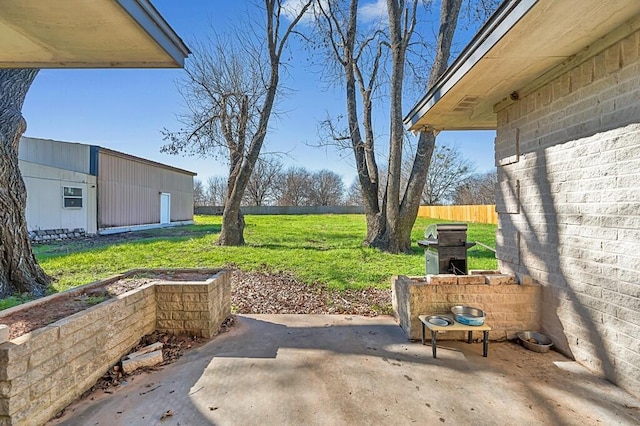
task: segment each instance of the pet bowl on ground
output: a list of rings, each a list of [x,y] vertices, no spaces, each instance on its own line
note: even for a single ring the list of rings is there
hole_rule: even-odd
[[[549,338],[543,334],[531,331],[525,331],[517,334],[520,341],[523,346],[528,349],[536,352],[543,353],[548,352],[553,345],[553,343],[550,338]]]

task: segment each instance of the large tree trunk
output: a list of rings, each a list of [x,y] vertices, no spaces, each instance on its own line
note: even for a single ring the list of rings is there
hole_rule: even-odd
[[[21,111],[27,92],[38,72],[34,69],[8,70],[0,70],[0,242],[0,298],[17,293],[30,293],[35,296],[39,297],[44,295],[50,279],[38,264],[31,247],[26,222],[26,188],[19,169],[18,158],[18,147],[20,138],[26,129],[26,122],[22,116]]]
[[[245,243],[243,235],[245,224],[244,217],[240,209],[240,202],[234,202],[233,205],[226,204],[223,211],[222,224],[222,229],[219,237],[217,243],[224,246],[237,246],[242,245]]]
[[[408,19],[404,16],[404,29],[402,25],[404,3],[396,0],[388,0],[389,26],[392,49],[392,67],[390,117],[390,147],[389,170],[386,199],[388,204],[383,211],[385,226],[377,226],[378,233],[373,239],[372,245],[384,251],[395,253],[411,251],[411,231],[417,217],[422,190],[426,182],[426,178],[435,146],[436,132],[431,129],[424,129],[420,135],[412,168],[403,197],[399,201],[403,135],[402,122],[402,90],[407,46],[412,31],[407,29]],[[443,0],[441,4],[439,30],[435,60],[431,70],[428,86],[433,86],[447,68],[452,44],[462,0]]]

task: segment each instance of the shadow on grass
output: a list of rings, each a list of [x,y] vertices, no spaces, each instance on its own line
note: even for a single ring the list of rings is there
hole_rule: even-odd
[[[146,244],[153,243],[159,241],[168,241],[179,242],[195,238],[202,238],[214,234],[219,234],[221,230],[221,225],[190,225],[182,227],[160,228],[156,229],[121,233],[119,234],[103,235],[76,240],[69,240],[34,246],[34,251],[37,257],[56,257],[70,254],[71,253],[80,253],[92,250],[123,245],[131,243]]]

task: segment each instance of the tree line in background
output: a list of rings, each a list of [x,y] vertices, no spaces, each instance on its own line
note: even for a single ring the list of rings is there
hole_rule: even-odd
[[[363,206],[363,201],[359,183],[356,178],[347,188],[339,174],[329,170],[313,172],[301,167],[286,167],[276,158],[260,159],[257,162],[246,189],[241,204],[247,206],[338,206],[342,205]],[[495,204],[495,187],[497,180],[496,171],[479,174],[473,172],[473,163],[463,157],[458,149],[440,145],[435,150],[420,201],[420,205],[431,205],[454,204],[460,205]],[[213,176],[204,181],[194,179],[194,206],[224,206],[227,188],[227,178],[222,176]],[[403,168],[401,184],[406,185],[409,179],[410,164],[406,164]],[[385,186],[383,181],[381,188]]]

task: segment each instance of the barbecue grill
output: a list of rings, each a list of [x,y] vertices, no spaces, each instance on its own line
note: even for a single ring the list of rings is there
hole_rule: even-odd
[[[468,273],[467,260],[467,250],[476,243],[466,241],[467,237],[467,224],[461,223],[457,224],[436,224],[428,226],[425,231],[425,239],[416,243],[425,250],[425,258],[426,274],[448,274],[465,275]]]

